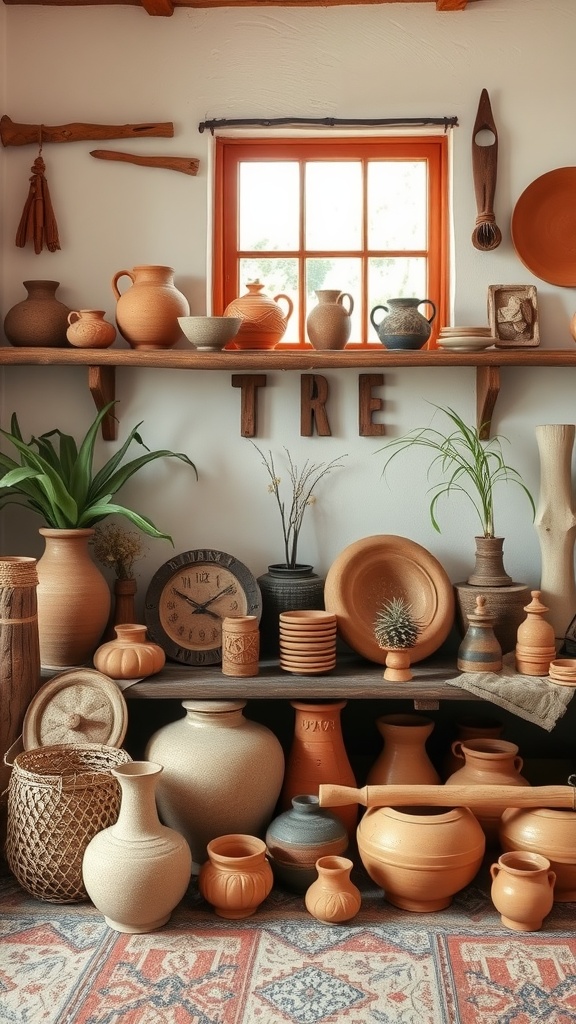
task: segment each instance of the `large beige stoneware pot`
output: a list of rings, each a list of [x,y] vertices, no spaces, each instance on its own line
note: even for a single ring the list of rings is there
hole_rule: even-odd
[[[37,565],[38,580],[37,595],[40,660],[43,667],[60,668],[79,666],[91,660],[108,621],[111,603],[110,589],[103,575],[91,557],[88,545],[94,529],[54,529],[44,528],[39,531],[45,541],[45,550]]]

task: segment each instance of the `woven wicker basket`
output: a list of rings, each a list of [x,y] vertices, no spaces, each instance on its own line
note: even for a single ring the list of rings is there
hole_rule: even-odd
[[[6,857],[9,867],[22,887],[35,897],[57,903],[79,902],[88,898],[82,879],[82,862],[85,849],[95,834],[117,821],[120,804],[120,787],[111,772],[112,767],[131,761],[130,756],[123,749],[97,744],[64,744],[41,747],[20,753],[15,757],[8,790]]]

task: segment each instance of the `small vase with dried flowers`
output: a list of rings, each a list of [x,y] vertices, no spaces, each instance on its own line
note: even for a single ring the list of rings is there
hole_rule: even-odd
[[[284,449],[287,463],[291,494],[289,502],[284,501],[280,490],[281,481],[272,452],[265,453],[251,441],[259,454],[270,479],[268,490],[275,498],[280,515],[282,533],[284,545],[284,561],[270,564],[267,572],[258,578],[263,603],[260,627],[262,654],[276,657],[279,652],[279,613],[289,610],[324,610],[324,579],[315,573],[313,565],[298,562],[298,543],[306,509],[315,503],[316,498],[313,492],[321,480],[335,469],[342,467],[341,456],[324,463],[314,463],[307,459],[300,469],[288,449]]]
[[[129,531],[116,524],[111,523],[103,526],[98,525],[94,529],[94,535],[91,541],[95,558],[105,567],[114,571],[115,575],[113,587],[114,599],[110,617],[102,640],[107,641],[116,637],[114,625],[136,622],[135,601],[137,586],[133,564],[143,556],[144,552],[141,536],[135,531]]]
[[[421,631],[421,626],[413,615],[411,605],[402,598],[395,597],[384,603],[377,613],[374,625],[374,632],[377,642],[382,648],[387,650],[384,674],[384,679],[399,682],[408,681],[412,679],[410,650],[414,647]]]

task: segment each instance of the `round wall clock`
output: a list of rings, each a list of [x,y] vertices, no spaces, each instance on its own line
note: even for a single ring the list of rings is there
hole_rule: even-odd
[[[168,658],[186,664],[196,665],[215,664],[222,660],[222,620],[226,617],[253,615],[260,619],[262,608],[262,598],[256,579],[246,565],[228,553],[212,549],[197,549],[184,552],[166,561],[157,571],[150,582],[145,599],[145,619],[149,634],[153,640],[162,646]]]

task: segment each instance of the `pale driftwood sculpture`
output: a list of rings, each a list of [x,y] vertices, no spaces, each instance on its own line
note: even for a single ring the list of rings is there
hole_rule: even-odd
[[[549,609],[548,619],[553,626],[556,640],[562,640],[571,621],[576,613],[576,587],[574,567],[574,547],[576,536],[576,514],[572,494],[571,472],[572,454],[575,436],[575,424],[549,424],[535,426],[540,458],[540,495],[535,521],[541,552],[541,575],[540,588],[545,602]]]
[[[172,122],[114,125],[103,125],[78,122],[54,126],[42,124],[27,124],[14,122],[5,114],[0,120],[0,138],[4,146],[18,146],[39,143],[41,137],[43,142],[62,143],[76,141],[147,137],[174,137],[174,127]]]
[[[91,155],[96,158],[111,161],[125,162],[148,167],[155,167],[177,171],[191,175],[197,175],[199,164],[199,159],[165,156],[143,156],[110,150],[92,150]]]
[[[366,786],[358,789],[338,784],[320,784],[319,789],[319,804],[323,807],[347,806],[354,802],[366,807],[379,807],[426,806],[447,807],[464,806],[473,810],[478,807],[484,808],[489,805],[497,813],[501,813],[508,807],[524,807],[576,809],[576,788],[572,785],[532,786],[528,787],[499,785],[423,785],[398,784]]]

